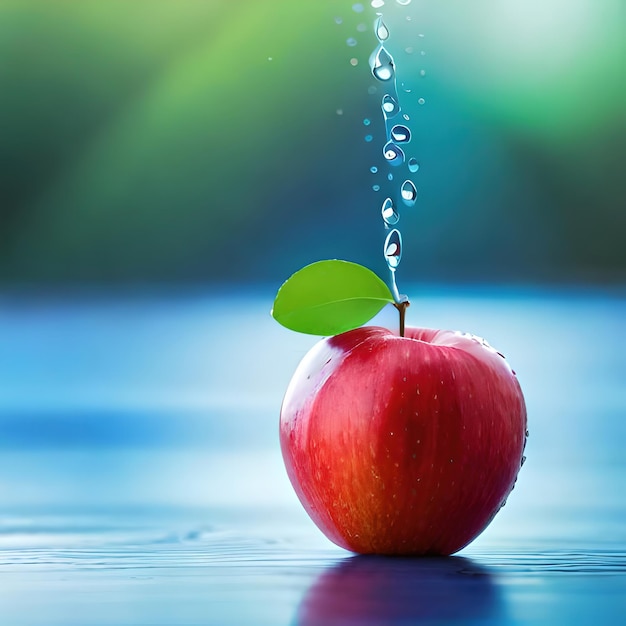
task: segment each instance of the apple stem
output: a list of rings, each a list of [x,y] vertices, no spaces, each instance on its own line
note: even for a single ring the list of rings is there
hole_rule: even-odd
[[[405,337],[405,324],[406,310],[410,303],[407,298],[399,302],[393,303],[399,313],[399,333],[400,337]]]

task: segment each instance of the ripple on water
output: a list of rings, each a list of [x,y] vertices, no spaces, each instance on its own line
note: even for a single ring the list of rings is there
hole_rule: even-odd
[[[616,551],[602,550],[593,552],[559,551],[552,552],[548,551],[534,552],[521,554],[517,553],[490,555],[478,559],[503,574],[519,574],[530,573],[547,575],[552,573],[559,574],[626,574],[626,551]]]
[[[5,518],[0,526],[0,571],[18,567],[54,569],[111,569],[204,567],[264,565],[274,567],[302,565],[319,567],[331,559],[339,559],[350,554],[328,544],[328,549],[305,549],[310,543],[302,540],[298,530],[283,528],[276,532],[234,531],[224,527],[204,525],[186,528],[179,523],[177,530],[166,530],[121,520],[116,524],[102,522],[59,518],[45,521],[21,520],[10,521]],[[524,575],[550,576],[555,575],[626,575],[626,550],[562,551],[538,551],[510,552],[505,550],[478,552],[470,549],[461,554],[489,569],[492,574],[505,577]]]
[[[626,571],[626,554],[623,550],[514,552],[506,549],[479,552],[470,548],[457,557],[441,559],[410,559],[357,557],[320,540],[315,528],[277,524],[263,529],[241,522],[210,525],[160,519],[147,526],[143,517],[135,528],[130,520],[97,524],[59,518],[39,525],[36,520],[0,525],[0,577],[4,574],[0,602],[9,601],[8,623],[68,625],[119,623],[113,598],[130,605],[143,624],[200,623],[210,626],[260,626],[291,623],[303,626],[331,623],[357,623],[363,626],[398,625],[412,623],[490,623],[513,626],[510,615],[530,616],[537,624],[574,624],[570,618],[594,609],[597,602],[603,602],[598,623],[608,623],[619,612]],[[90,621],[94,605],[102,612],[102,621]],[[18,531],[19,541],[3,542],[12,531]],[[177,621],[163,621],[164,616],[177,616]],[[555,609],[562,619],[553,622]]]

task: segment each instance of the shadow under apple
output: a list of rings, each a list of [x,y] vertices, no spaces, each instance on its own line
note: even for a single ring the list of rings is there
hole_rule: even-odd
[[[370,556],[359,555],[346,559],[320,575],[306,593],[298,607],[294,622],[298,626],[325,626],[357,624],[361,626],[392,626],[427,623],[498,623],[506,621],[499,591],[494,583],[492,574],[485,568],[464,557],[410,558]]]

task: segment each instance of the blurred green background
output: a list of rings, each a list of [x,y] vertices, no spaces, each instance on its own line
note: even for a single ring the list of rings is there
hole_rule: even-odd
[[[383,275],[381,207],[384,191],[373,193],[370,166],[380,164],[384,130],[367,60],[376,43],[372,31],[374,12],[367,1],[361,13],[349,1],[99,0],[1,0],[0,7],[0,280],[5,286],[77,284],[281,281],[305,263],[332,257],[362,262]],[[412,153],[422,164],[415,178],[420,194],[417,205],[401,216],[406,249],[399,280],[620,283],[626,279],[624,153],[625,145],[626,6],[622,0],[491,0],[432,2],[414,0],[408,8],[388,1],[385,13],[392,31],[389,47],[396,60],[403,107],[411,115]],[[365,143],[363,119],[371,117],[374,142]]]

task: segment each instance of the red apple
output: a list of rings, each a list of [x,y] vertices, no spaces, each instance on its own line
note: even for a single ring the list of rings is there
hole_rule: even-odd
[[[363,327],[319,341],[300,363],[290,383],[281,407],[280,442],[288,475],[303,506],[322,532],[338,545],[357,553],[449,555],[461,549],[482,532],[505,502],[521,467],[526,436],[526,409],[520,386],[506,359],[478,337],[457,332],[407,328],[403,338],[381,327]]]

